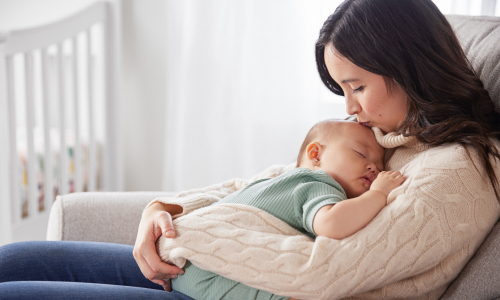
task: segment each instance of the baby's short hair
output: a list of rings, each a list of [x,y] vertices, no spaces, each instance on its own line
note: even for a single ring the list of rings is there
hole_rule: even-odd
[[[297,161],[297,167],[301,166],[302,159],[308,145],[316,139],[323,140],[333,138],[336,132],[338,134],[339,125],[347,121],[339,119],[329,119],[318,122],[314,125],[309,131],[301,146],[298,156]]]

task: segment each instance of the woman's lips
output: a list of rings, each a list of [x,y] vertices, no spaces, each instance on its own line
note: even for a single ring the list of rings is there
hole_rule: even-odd
[[[360,122],[358,123],[369,128],[371,128],[370,122]]]

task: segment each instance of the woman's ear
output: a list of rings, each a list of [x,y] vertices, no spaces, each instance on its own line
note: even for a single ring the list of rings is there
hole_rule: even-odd
[[[319,158],[320,151],[321,145],[317,142],[313,142],[309,144],[306,149],[306,153],[308,160],[310,160],[312,164],[313,165],[317,167],[320,165]]]

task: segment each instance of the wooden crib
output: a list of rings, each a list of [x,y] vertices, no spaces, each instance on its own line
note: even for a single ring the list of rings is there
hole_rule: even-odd
[[[118,93],[119,41],[117,16],[114,12],[115,7],[109,2],[98,2],[84,10],[63,20],[39,27],[0,34],[0,245],[24,240],[41,239],[46,231],[49,212],[56,195],[71,192],[106,190],[121,190],[118,114]]]

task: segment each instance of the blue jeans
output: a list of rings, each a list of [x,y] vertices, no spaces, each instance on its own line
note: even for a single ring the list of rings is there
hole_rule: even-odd
[[[145,278],[141,272],[132,254],[133,246],[106,243],[84,242],[57,242],[41,241],[39,242],[26,242],[10,244],[0,247],[0,299],[69,299],[73,300],[84,299],[161,299],[192,300],[191,298],[178,292],[167,292],[159,285],[153,283]]]

